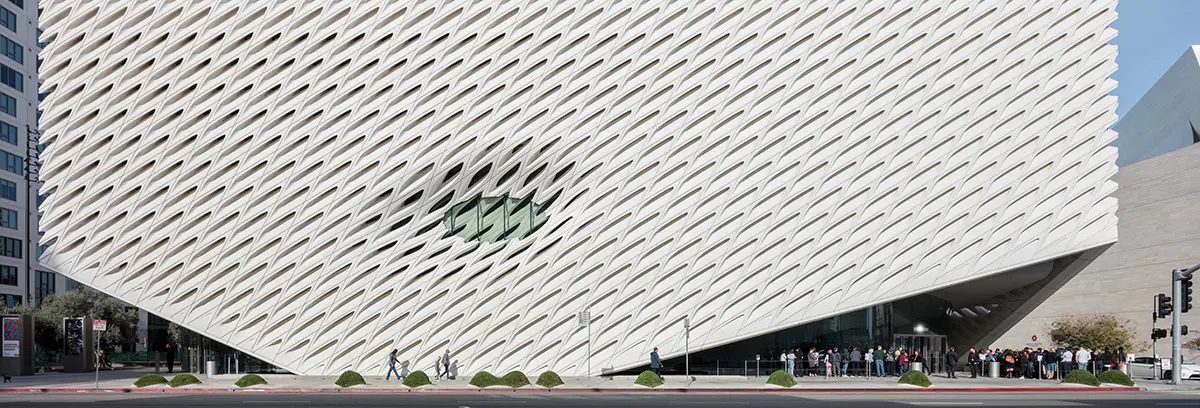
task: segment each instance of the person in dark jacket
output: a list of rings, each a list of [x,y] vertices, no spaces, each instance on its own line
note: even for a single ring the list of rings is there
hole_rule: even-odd
[[[843,358],[837,347],[834,347],[830,356],[830,362],[832,366],[833,375],[837,377],[843,376],[842,365]]]
[[[980,364],[980,360],[978,352],[972,347],[969,350],[967,361],[970,367],[971,377],[969,378],[976,378],[979,371]]]
[[[662,378],[661,373],[662,364],[658,353],[658,349],[656,346],[650,354],[650,366],[653,372],[661,378]]]
[[[862,364],[863,358],[862,354],[857,347],[853,347],[849,355],[849,368],[855,370]],[[850,376],[853,377],[853,375]]]
[[[957,366],[958,360],[958,356],[956,352],[954,347],[951,347],[949,351],[946,355],[947,375],[948,378],[956,378],[955,373]]]
[[[165,346],[166,361],[168,370],[168,373],[173,373],[173,369],[175,357],[175,350],[172,346],[172,344],[168,342]]]

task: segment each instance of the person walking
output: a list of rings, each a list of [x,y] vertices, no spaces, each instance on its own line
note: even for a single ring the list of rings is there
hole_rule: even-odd
[[[167,365],[168,373],[173,373],[173,369],[175,357],[175,350],[170,342],[167,342],[165,346],[166,361]]]
[[[660,357],[658,353],[658,349],[656,346],[650,354],[650,366],[652,371],[661,379],[662,377],[661,373],[662,363]]]
[[[951,347],[946,355],[947,376],[952,379],[957,377],[955,375],[958,361],[958,355],[957,355],[954,347]]]
[[[970,367],[971,378],[973,379],[977,377],[979,369],[980,364],[979,353],[972,346],[969,350],[968,357],[967,361]]]
[[[885,376],[885,362],[887,354],[883,346],[879,346],[877,350],[874,353],[874,359],[877,377],[881,378]]]
[[[396,365],[399,363],[397,355],[398,351],[399,350],[395,349],[388,355],[388,372],[385,378],[385,381],[390,381],[391,374],[395,373],[397,379],[403,379],[403,377],[397,370]]]
[[[1123,346],[1117,349],[1115,356],[1115,365],[1116,369],[1120,371],[1125,372],[1126,361],[1128,357],[1123,347]]]
[[[440,362],[443,369],[443,373],[447,379],[455,379],[451,376],[450,367],[450,358],[449,348],[445,349],[445,350]]]

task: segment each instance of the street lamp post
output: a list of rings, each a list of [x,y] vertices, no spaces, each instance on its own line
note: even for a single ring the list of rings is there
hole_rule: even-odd
[[[685,377],[690,379],[690,364],[689,360],[690,348],[690,320],[686,314],[684,318],[685,338]]]
[[[590,311],[585,310],[577,314],[579,325],[587,329],[587,354],[586,358],[587,362],[587,376],[591,376],[590,358],[591,354],[591,347],[590,324],[591,321],[590,316]]]

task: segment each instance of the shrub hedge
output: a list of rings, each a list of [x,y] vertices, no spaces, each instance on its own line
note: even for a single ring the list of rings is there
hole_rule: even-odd
[[[1134,386],[1135,384],[1129,376],[1118,370],[1108,370],[1102,372],[1097,376],[1097,380],[1101,383],[1106,384],[1113,384],[1127,386]]]
[[[1099,386],[1100,384],[1099,380],[1091,373],[1085,370],[1074,370],[1063,378],[1063,383],[1069,383],[1093,386]]]
[[[519,388],[531,385],[528,377],[519,371],[511,371],[500,378],[500,384],[514,388]]]
[[[664,383],[661,377],[651,371],[643,371],[637,378],[635,381],[635,384],[640,385],[651,388],[657,387],[663,385]]]
[[[163,376],[156,374],[148,374],[142,376],[135,381],[133,385],[139,388],[160,384],[168,384],[168,382]]]
[[[168,384],[172,387],[179,387],[189,385],[197,384],[201,384],[200,380],[194,376],[190,374],[181,374],[172,378]]]
[[[782,370],[777,370],[771,374],[767,380],[767,384],[788,388],[794,387],[797,384],[792,375]]]
[[[560,376],[556,373],[552,371],[546,371],[539,376],[536,383],[538,385],[547,388],[553,388],[564,384],[564,383]]]
[[[924,373],[920,371],[908,371],[899,379],[898,383],[918,386],[923,387],[928,387],[932,385],[932,383]]]
[[[344,371],[335,382],[335,385],[343,388],[347,388],[358,385],[365,385],[366,383],[362,375],[354,371]]]
[[[413,388],[432,384],[427,374],[422,371],[412,371],[402,382],[402,384],[408,387]]]
[[[469,383],[470,385],[482,388],[498,385],[502,385],[501,380],[492,374],[486,371],[481,371],[473,375]]]
[[[257,385],[264,385],[268,382],[262,377],[256,374],[248,374],[241,377],[235,384],[238,387],[243,388],[252,386]]]

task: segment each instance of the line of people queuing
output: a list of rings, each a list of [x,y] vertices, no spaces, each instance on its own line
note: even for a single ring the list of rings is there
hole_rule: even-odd
[[[785,349],[778,358],[785,370],[795,376],[856,377],[883,377],[891,375],[902,375],[915,363],[921,363],[924,370],[929,370],[925,365],[925,357],[918,351],[910,352],[901,347],[889,352],[883,345],[862,350],[855,346],[845,350],[834,347],[821,350],[811,347],[806,351],[799,349]]]
[[[1096,351],[1085,348],[1061,348],[1047,349],[1039,348],[1033,349],[1028,347],[1020,350],[1002,349],[988,350],[983,357],[984,363],[999,362],[1000,376],[1005,378],[1056,379],[1074,370],[1086,370],[1094,372],[1109,370],[1123,370],[1128,357],[1122,346],[1111,352],[1107,347]]]

